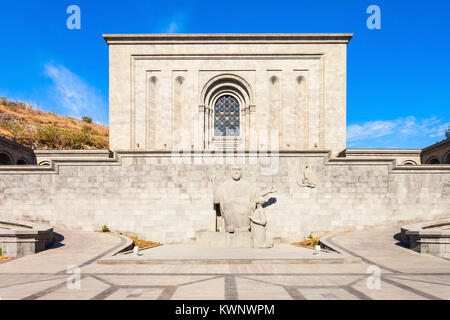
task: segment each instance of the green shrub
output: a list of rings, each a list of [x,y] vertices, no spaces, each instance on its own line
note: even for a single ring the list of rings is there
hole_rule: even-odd
[[[54,126],[45,126],[47,127],[39,128],[38,130],[36,134],[36,135],[38,139],[38,144],[41,145],[45,145],[50,147],[51,148],[57,148],[60,144],[61,134],[61,130]]]
[[[24,131],[24,125],[18,122],[4,122],[0,124],[0,126],[11,133],[13,141],[14,140],[15,142]]]
[[[82,116],[82,117],[81,119],[86,122],[88,123],[92,123],[93,119],[91,117],[87,116]]]
[[[107,225],[103,225],[101,231],[104,232],[110,232],[110,230],[108,226]]]
[[[308,238],[311,240],[313,240],[313,245],[318,245],[318,243],[315,239],[314,241],[314,236],[313,238],[312,234],[309,234]]]
[[[86,146],[89,146],[98,148],[102,148],[102,142],[97,138],[93,137],[92,133],[90,128],[76,129],[63,129],[53,126],[49,126],[38,129],[37,134],[38,141],[39,145],[47,146],[51,148],[64,149],[82,149]]]

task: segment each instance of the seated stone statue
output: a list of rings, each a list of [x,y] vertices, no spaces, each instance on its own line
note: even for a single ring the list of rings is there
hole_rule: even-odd
[[[214,204],[219,204],[221,214],[224,219],[225,227],[225,232],[244,231],[249,231],[250,227],[250,221],[249,216],[252,215],[255,209],[256,188],[245,179],[241,179],[242,175],[242,169],[239,167],[233,167],[231,177],[219,186],[216,186],[214,192]]]
[[[231,233],[238,231],[251,231],[251,234],[254,248],[269,248],[273,246],[266,241],[266,228],[267,220],[262,205],[268,201],[270,194],[276,192],[275,188],[271,188],[266,191],[259,193],[255,187],[246,180],[242,178],[242,169],[239,167],[232,167],[231,178],[220,185],[214,184],[214,203],[219,205],[221,214],[224,219],[225,227],[225,231]]]

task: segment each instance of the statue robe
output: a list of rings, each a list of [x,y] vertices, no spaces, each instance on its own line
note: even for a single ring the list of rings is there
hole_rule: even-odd
[[[220,210],[224,219],[226,231],[238,230],[239,231],[248,231],[250,226],[249,216],[252,215],[255,209],[256,188],[250,184],[247,180],[241,179],[236,181],[231,178],[223,183],[220,187],[217,188],[214,194],[214,204],[220,204]]]

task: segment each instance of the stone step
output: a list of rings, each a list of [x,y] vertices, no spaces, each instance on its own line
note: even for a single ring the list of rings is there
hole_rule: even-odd
[[[354,257],[344,252],[341,253],[323,249],[319,254],[310,248],[294,246],[289,244],[280,244],[268,249],[238,248],[209,248],[195,244],[196,245],[163,245],[141,250],[138,256],[131,253],[119,253],[115,252],[102,258],[97,261],[98,264],[135,264],[196,265],[227,264],[304,264],[357,263],[361,263],[360,257]]]

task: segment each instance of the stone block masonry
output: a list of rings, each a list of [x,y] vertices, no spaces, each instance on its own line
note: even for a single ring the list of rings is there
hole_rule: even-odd
[[[201,162],[198,154],[191,154],[184,159],[186,163],[175,164],[169,152],[115,152],[113,159],[53,160],[51,166],[4,167],[0,169],[0,217],[44,223],[54,226],[86,230],[98,230],[105,223],[111,230],[135,234],[143,238],[164,243],[184,243],[193,242],[198,231],[215,231],[216,221],[213,203],[212,177],[216,176],[220,180],[228,176],[231,164],[214,164],[214,154],[208,159],[211,164],[192,164]],[[264,170],[266,165],[253,153],[245,153],[245,162],[242,166],[243,176],[261,189],[272,185],[279,190],[270,205],[266,206],[267,221],[267,236],[275,241],[287,242],[303,239],[311,233],[315,234],[355,229],[402,221],[415,222],[450,216],[450,166],[400,166],[393,160],[331,158],[328,151],[279,153],[278,158],[265,159],[277,164],[274,172]],[[309,163],[316,176],[317,188],[301,188],[297,182],[301,167],[304,162]]]
[[[233,149],[252,150],[258,145],[267,144],[270,136],[271,149],[288,151],[328,149],[335,155],[346,147],[346,82],[347,46],[353,34],[140,34],[136,35],[110,34],[103,36],[109,47],[109,65],[110,149],[115,150],[156,151],[168,151],[178,148],[186,150],[212,150]],[[219,109],[219,104],[224,102],[224,98],[233,100],[233,117],[227,108]],[[231,134],[219,133],[226,128],[239,128]]]

